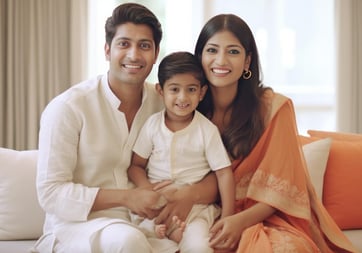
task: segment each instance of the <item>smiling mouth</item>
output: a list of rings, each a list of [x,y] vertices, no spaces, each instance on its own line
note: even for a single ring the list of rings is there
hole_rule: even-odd
[[[213,73],[218,74],[226,74],[231,72],[232,71],[225,69],[213,68],[211,69]]]
[[[183,109],[188,107],[190,105],[188,104],[176,104],[179,108]]]
[[[129,69],[140,69],[144,67],[141,65],[126,64],[122,64],[123,67]]]

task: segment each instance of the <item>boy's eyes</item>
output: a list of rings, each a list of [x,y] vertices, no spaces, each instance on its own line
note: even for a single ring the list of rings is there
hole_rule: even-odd
[[[180,88],[178,87],[169,87],[168,90],[175,93],[180,91]],[[191,92],[196,92],[198,89],[195,87],[190,87],[186,89],[188,90],[186,91]]]
[[[177,87],[170,87],[169,90],[173,92],[178,92],[179,90],[179,88]]]

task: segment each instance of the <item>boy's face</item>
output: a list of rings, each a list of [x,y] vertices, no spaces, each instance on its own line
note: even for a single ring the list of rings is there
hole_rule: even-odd
[[[185,73],[183,74],[177,74],[172,77],[166,81],[163,88],[158,84],[157,89],[163,98],[167,113],[168,117],[182,118],[183,117],[187,118],[192,114],[205,94],[207,88],[206,84],[201,87],[200,81],[196,79],[192,73]]]
[[[153,65],[156,61],[158,55],[158,51],[155,45],[151,28],[144,24],[139,25],[132,23],[126,23],[118,26],[114,37],[112,41],[111,45],[105,44],[105,51],[106,57],[109,62],[109,75],[110,83],[118,83],[134,85],[142,85],[152,69]]]

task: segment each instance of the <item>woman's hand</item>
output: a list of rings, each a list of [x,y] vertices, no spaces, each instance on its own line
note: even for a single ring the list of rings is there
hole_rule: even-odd
[[[210,240],[209,244],[211,248],[222,250],[233,250],[237,247],[241,237],[242,232],[244,229],[241,213],[230,216],[224,218],[219,220],[214,224],[210,230]]]
[[[263,221],[273,214],[276,209],[272,207],[267,204],[259,202],[253,206],[238,213],[231,216],[228,216],[218,221],[214,224],[210,230],[211,235],[210,238],[210,247],[217,249],[228,250],[235,249],[238,245],[244,230],[258,223]]]

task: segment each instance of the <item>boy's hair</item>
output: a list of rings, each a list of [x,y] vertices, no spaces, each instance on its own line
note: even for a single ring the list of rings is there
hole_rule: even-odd
[[[163,88],[165,82],[174,76],[174,75],[179,74],[191,73],[196,79],[200,81],[201,85],[202,86],[206,84],[206,78],[202,66],[198,60],[196,56],[188,52],[180,51],[182,52],[175,52],[170,54],[163,58],[159,65],[158,70],[158,80],[161,87]]]
[[[106,44],[110,45],[115,35],[117,27],[122,24],[129,22],[135,24],[146,25],[150,27],[153,33],[153,37],[157,51],[159,48],[160,42],[162,38],[162,30],[161,25],[159,21],[155,15],[149,9],[142,5],[134,3],[125,3],[127,4],[122,4],[117,7],[113,10],[112,16],[107,19],[105,25],[105,34]]]

